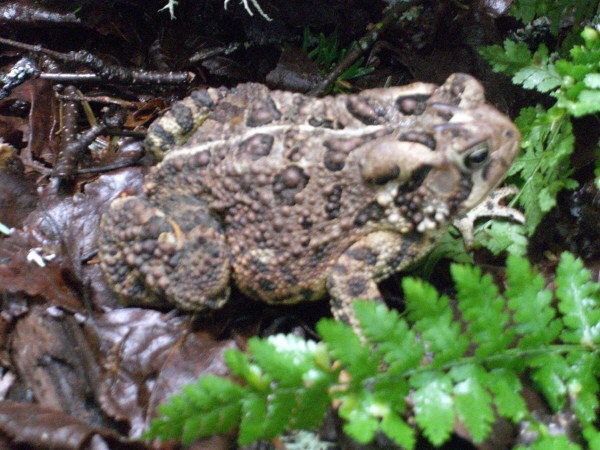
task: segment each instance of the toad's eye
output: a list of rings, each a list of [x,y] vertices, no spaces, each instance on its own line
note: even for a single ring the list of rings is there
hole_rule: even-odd
[[[485,163],[489,159],[490,149],[489,142],[486,141],[475,146],[464,156],[463,162],[465,169],[469,171],[473,171]]]

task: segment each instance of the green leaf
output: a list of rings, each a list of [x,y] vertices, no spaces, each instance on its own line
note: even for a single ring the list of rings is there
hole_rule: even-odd
[[[562,328],[559,320],[555,319],[555,311],[551,307],[552,293],[544,288],[545,284],[544,278],[533,271],[526,258],[510,255],[507,261],[507,288],[504,295],[508,298],[508,306],[514,311],[513,318],[515,325],[514,329],[520,336],[518,348],[537,348],[548,345],[557,338]]]
[[[513,371],[505,369],[496,369],[488,373],[488,381],[487,385],[493,396],[493,400],[500,415],[509,418],[516,423],[524,419],[528,413],[527,406],[520,394],[522,387],[519,378]]]
[[[562,85],[563,81],[562,77],[557,73],[556,69],[549,56],[547,47],[542,43],[536,51],[528,64],[517,71],[514,75],[512,81],[516,84],[522,84],[525,89],[534,89],[544,93],[553,90]]]
[[[364,378],[377,373],[378,360],[372,356],[371,349],[367,346],[362,344],[359,337],[348,325],[332,320],[321,320],[317,325],[317,331],[322,336],[331,352],[333,358],[339,360],[342,365],[352,374],[353,382],[357,383]]]
[[[248,373],[250,366],[249,358],[247,354],[237,349],[227,349],[224,354],[225,360],[228,366],[234,375],[242,378],[246,378],[246,374]]]
[[[383,432],[395,442],[403,448],[409,450],[413,449],[416,443],[415,430],[405,423],[400,416],[393,411],[390,412],[381,422],[380,427],[382,432]]]
[[[417,280],[406,277],[401,280],[405,296],[406,307],[409,319],[415,322],[413,329],[421,334],[422,338],[428,345],[429,350],[434,356],[434,365],[439,366],[450,360],[458,358],[463,355],[469,346],[468,338],[462,335],[460,324],[453,321],[451,310],[448,306],[449,299],[444,296],[440,297],[434,288],[421,280]]]
[[[344,425],[343,428],[346,433],[361,443],[367,443],[371,441],[379,427],[379,419],[369,410],[372,400],[369,393],[363,392],[361,396],[352,395],[348,395],[343,398],[343,403],[339,410],[339,415],[347,421]]]
[[[390,367],[390,372],[397,373],[418,366],[424,352],[423,343],[417,341],[414,331],[410,330],[406,321],[400,318],[396,310],[388,310],[385,305],[373,302],[355,301],[353,305],[365,337],[373,344],[377,344],[376,351]]]
[[[554,411],[560,410],[564,405],[566,400],[565,396],[567,391],[565,380],[569,374],[570,369],[564,358],[560,355],[555,353],[546,353],[533,358],[530,364],[538,369],[532,371],[531,378],[535,381]]]
[[[514,336],[514,331],[508,328],[509,317],[508,313],[504,312],[505,304],[504,299],[498,295],[498,291],[490,275],[481,276],[480,268],[463,265],[453,264],[450,269],[456,284],[457,292],[458,308],[462,313],[464,320],[468,322],[467,332],[473,343],[479,344],[474,354],[478,357],[485,357],[496,353],[508,347]]]
[[[239,431],[238,442],[242,445],[247,445],[263,437],[269,438],[273,436],[265,436],[263,432],[265,428],[267,413],[267,400],[265,396],[254,393],[250,393],[241,400],[241,421]]]
[[[327,409],[330,405],[331,399],[328,392],[330,387],[335,385],[336,380],[332,377],[324,376],[316,376],[307,374],[304,378],[304,388],[300,389],[296,392],[296,411],[292,419],[292,424],[295,429],[301,429],[306,430],[314,428],[321,424],[325,416]],[[312,370],[309,373],[314,374]]]
[[[324,339],[319,344],[292,336],[276,335],[264,340],[254,339],[248,342],[249,355],[236,351],[227,351],[226,358],[232,369],[246,384],[241,386],[229,379],[210,376],[202,377],[196,384],[187,386],[167,404],[159,407],[160,417],[153,422],[146,437],[181,438],[187,443],[197,438],[239,429],[239,442],[245,444],[260,439],[269,439],[289,429],[311,429],[319,425],[332,405],[338,406],[348,434],[363,443],[370,442],[379,429],[404,448],[414,448],[416,430],[406,424],[403,416],[413,411],[415,423],[435,446],[441,446],[450,438],[457,415],[475,442],[482,442],[489,435],[495,412],[516,422],[528,419],[543,437],[531,448],[542,448],[549,445],[544,425],[535,423],[521,394],[521,376],[529,376],[553,411],[560,411],[567,406],[576,414],[591,449],[600,439],[597,429],[600,387],[600,355],[597,336],[600,284],[592,282],[583,262],[563,253],[555,279],[560,318],[553,308],[551,292],[526,259],[512,254],[507,260],[506,289],[501,296],[488,274],[483,276],[478,268],[453,264],[451,272],[456,283],[457,305],[463,322],[455,321],[456,308],[450,306],[448,297],[439,295],[428,283],[408,278],[403,279],[407,318],[372,302],[355,302],[354,309],[363,328],[364,343],[347,325],[327,320],[318,323]],[[411,399],[411,410],[407,409],[406,398]],[[549,111],[543,120],[553,120]]]
[[[452,395],[452,384],[449,378],[441,372],[434,371],[430,371],[411,377],[410,384],[415,389],[413,396],[415,419],[420,428],[433,445],[439,446],[448,440],[452,432],[455,419],[454,401]]]
[[[409,320],[415,322],[426,320],[433,317],[437,317],[441,315],[447,310],[448,304],[448,298],[444,296],[440,296],[434,287],[422,280],[409,277],[402,278],[402,286],[405,296],[406,308]]]
[[[454,401],[458,415],[475,442],[482,442],[488,436],[491,429],[491,424],[494,423],[494,412],[491,404],[492,398],[482,384],[485,380],[487,374],[482,369],[474,365],[464,365],[466,366],[451,368],[450,375],[456,382],[454,389]]]
[[[379,402],[387,402],[396,412],[403,412],[406,408],[405,398],[410,394],[409,390],[409,386],[404,374],[393,375],[390,373],[384,372],[375,376],[372,380],[373,395]]]
[[[586,86],[587,87],[591,89],[600,89],[600,74],[596,73],[587,73],[584,78],[584,82]]]
[[[531,450],[583,450],[579,445],[569,442],[567,436],[562,435],[554,436],[549,435],[545,435],[540,439],[530,446]]]
[[[525,23],[529,23],[535,18],[537,11],[536,6],[539,0],[515,0],[512,5],[510,11],[511,15],[521,20]]]
[[[358,301],[353,302],[353,306],[365,337],[367,337],[371,343],[384,343],[395,335],[397,329],[404,333],[408,331],[408,326],[405,321],[400,320],[397,310],[389,310],[384,304],[368,301]]]
[[[553,67],[545,68],[531,66],[520,69],[513,77],[512,81],[516,84],[522,84],[525,89],[535,89],[543,93],[553,90],[562,84],[562,78],[557,75]]]
[[[372,441],[376,432],[379,428],[379,421],[369,416],[364,415],[362,416],[356,416],[350,421],[344,424],[343,429],[345,433],[360,443],[367,443]]]
[[[600,91],[585,89],[580,92],[575,101],[573,101],[566,99],[562,99],[558,104],[559,106],[564,108],[571,114],[576,117],[580,117],[586,115],[595,113],[600,110]]]
[[[457,360],[463,356],[469,347],[469,339],[462,332],[460,323],[452,321],[452,314],[450,310],[438,318],[437,326],[423,331],[422,336],[423,340],[429,344],[429,350],[434,357],[432,363],[434,367],[440,367],[453,360]],[[415,325],[423,324],[421,323]]]
[[[283,390],[277,389],[267,397],[267,414],[261,426],[260,433],[260,437],[267,438],[275,437],[283,433],[289,426],[291,419],[295,416],[296,408],[296,392],[291,390]]]
[[[564,110],[554,107],[547,111],[540,107],[524,109],[515,122],[522,131],[522,146],[526,152],[517,158],[510,171],[511,176],[517,174],[524,182],[520,194],[520,200],[524,207],[528,233],[532,233],[540,222],[544,213],[550,210],[555,204],[555,199],[558,191],[565,187],[572,188],[577,184],[568,178],[570,173],[569,166],[569,158],[574,148],[574,141],[571,124]]]
[[[591,348],[600,343],[600,300],[599,296],[600,284],[589,281],[591,277],[589,270],[584,269],[582,261],[565,252],[561,256],[561,261],[557,269],[556,282],[558,287],[556,293],[559,300],[558,308],[563,315],[563,319],[566,329],[560,334],[563,341],[569,343],[579,343]]]
[[[277,376],[278,383],[283,387],[301,385],[303,374],[314,367],[314,356],[317,346],[316,342],[302,339],[293,335],[287,335],[279,334],[271,336],[266,340],[253,338],[248,341],[248,346],[249,350],[252,354],[253,360],[263,369],[268,372]]]
[[[181,394],[172,396],[169,403],[159,406],[158,410],[162,416],[153,421],[147,434],[148,438],[160,436],[164,439],[182,438],[183,442],[188,443],[199,437],[204,437],[219,433],[225,433],[230,431],[239,423],[241,412],[239,404],[246,391],[244,388],[227,378],[222,378],[214,376],[205,376],[199,380],[197,384],[188,385],[184,387]]]
[[[567,356],[568,361],[571,366],[571,373],[567,382],[567,387],[572,405],[573,409],[582,423],[592,423],[596,420],[599,403],[598,395],[600,388],[598,381],[598,377],[600,369],[600,358],[597,353],[591,353],[584,351],[579,352],[573,352]]]
[[[480,53],[488,60],[496,72],[504,72],[511,75],[530,64],[532,57],[526,43],[522,42],[517,43],[510,40],[504,40],[504,48],[497,45],[490,46],[480,49]]]
[[[596,449],[600,448],[600,431],[596,429],[593,425],[584,425],[583,430],[583,435],[588,443],[588,448],[592,449]]]
[[[485,229],[488,236],[484,243],[487,248],[497,255],[504,251],[508,251],[508,253],[516,255],[526,255],[528,241],[526,235],[526,228],[522,225],[510,222],[492,221],[490,226]]]

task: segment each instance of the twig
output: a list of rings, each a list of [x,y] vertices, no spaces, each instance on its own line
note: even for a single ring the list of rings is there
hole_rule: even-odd
[[[156,84],[181,84],[190,83],[194,78],[194,74],[190,72],[160,72],[133,70],[114,65],[107,64],[101,59],[84,50],[74,52],[64,53],[46,49],[39,45],[31,45],[0,37],[0,43],[39,54],[47,55],[55,59],[70,63],[81,64],[95,71],[96,75],[84,74],[62,74],[48,73],[40,74],[40,78],[63,83],[76,82],[95,82],[102,81],[117,82],[125,84],[137,83]]]
[[[107,73],[93,74],[63,73],[40,73],[39,78],[56,83],[65,84],[100,83],[108,81],[123,83],[163,84],[172,84],[174,85],[190,83],[195,77],[191,72],[155,72],[151,71],[147,72],[135,70],[128,71],[127,69],[112,66],[122,73],[111,73],[107,75]]]
[[[71,101],[76,101],[92,103],[97,103],[113,105],[119,106],[123,108],[135,108],[139,105],[135,102],[123,100],[120,99],[102,95],[103,96],[86,96],[77,94],[71,95],[56,93],[56,97],[60,100]]]
[[[63,178],[72,178],[78,162],[81,151],[82,145],[86,146],[90,144],[81,144],[81,140],[77,140],[77,120],[79,113],[79,103],[75,101],[71,100],[64,103],[62,113],[61,142],[61,150],[55,165],[54,169],[56,176]],[[75,95],[77,89],[73,86],[66,86],[65,93],[70,96]]]
[[[139,154],[126,161],[105,166],[85,168],[80,168],[75,172],[79,175],[84,174],[91,174],[111,172],[121,169],[131,167],[135,164],[140,160],[142,156],[142,151]]]

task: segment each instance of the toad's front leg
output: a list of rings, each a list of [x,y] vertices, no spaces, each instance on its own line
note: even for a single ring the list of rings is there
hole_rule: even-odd
[[[332,312],[335,318],[348,324],[360,335],[359,323],[352,307],[352,302],[357,299],[372,300],[379,302],[383,301],[377,282],[404,268],[417,260],[433,248],[433,239],[427,238],[421,234],[414,232],[405,235],[386,231],[382,231],[369,234],[356,242],[343,252],[330,270],[327,277],[327,288],[330,295]]]

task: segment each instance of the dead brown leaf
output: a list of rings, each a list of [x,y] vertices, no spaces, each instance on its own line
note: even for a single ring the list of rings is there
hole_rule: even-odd
[[[0,437],[3,437],[8,449],[65,450],[80,450],[92,448],[109,448],[113,450],[139,450],[148,449],[148,447],[138,442],[129,442],[110,430],[94,427],[87,424],[62,412],[29,403],[20,403],[9,401],[0,401]]]
[[[101,383],[101,401],[104,411],[115,420],[128,422],[130,429],[129,434],[131,438],[139,437],[154,414],[157,405],[166,401],[168,396],[179,391],[183,385],[195,382],[199,376],[206,374],[225,375],[229,373],[223,358],[224,350],[235,347],[234,341],[216,341],[206,334],[189,332],[189,317],[176,317],[155,311],[130,308],[112,311],[103,315],[98,319],[96,328],[106,374]]]

